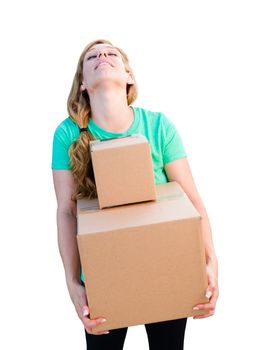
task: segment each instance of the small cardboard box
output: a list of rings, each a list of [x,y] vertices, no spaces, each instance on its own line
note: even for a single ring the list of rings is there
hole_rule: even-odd
[[[153,200],[156,200],[156,195],[152,159],[150,145],[145,136],[138,134],[133,134],[128,136],[99,140],[90,141],[90,146],[92,162],[97,191],[98,201],[100,209],[108,207]]]
[[[157,195],[157,201],[139,203],[99,210],[97,199],[82,199],[77,201],[77,212],[78,232],[77,239],[82,267],[85,278],[85,284],[91,319],[104,316],[108,321],[93,328],[97,331],[107,330],[192,316],[206,314],[203,310],[197,311],[191,310],[196,304],[208,302],[205,294],[208,284],[207,280],[205,255],[201,227],[201,217],[187,196],[175,181],[156,185]]]

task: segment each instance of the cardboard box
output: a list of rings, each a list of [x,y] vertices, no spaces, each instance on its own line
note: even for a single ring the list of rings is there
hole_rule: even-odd
[[[156,200],[156,195],[152,159],[150,145],[145,136],[138,134],[133,134],[128,136],[99,140],[95,140],[90,142],[91,155],[97,191],[99,205],[100,209],[113,206],[117,206],[131,203]]]
[[[205,314],[205,311],[195,311],[191,309],[197,304],[208,302],[205,293],[208,285],[206,271],[205,255],[201,229],[201,217],[179,185],[175,181],[156,185],[157,200],[152,202],[144,202],[99,210],[97,199],[86,200],[82,199],[77,202],[78,233],[77,238],[90,312],[89,318],[105,317],[108,321],[95,327],[96,331],[111,329]]]

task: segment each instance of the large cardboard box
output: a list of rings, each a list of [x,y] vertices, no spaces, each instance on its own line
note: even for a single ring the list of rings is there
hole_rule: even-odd
[[[145,201],[156,200],[156,195],[152,159],[150,145],[145,136],[138,134],[100,140],[94,140],[90,142],[90,148],[93,168],[97,191],[98,201],[100,209],[107,207],[116,206],[132,203]]]
[[[98,331],[174,319],[204,314],[206,311],[195,311],[191,309],[197,304],[208,302],[205,293],[207,286],[207,281],[205,255],[201,229],[201,217],[179,185],[175,181],[156,185],[157,199],[152,202],[145,202],[103,209],[99,209],[97,199],[82,199],[77,202],[78,233],[77,238],[90,312],[90,318],[105,317],[108,321],[94,328]]]

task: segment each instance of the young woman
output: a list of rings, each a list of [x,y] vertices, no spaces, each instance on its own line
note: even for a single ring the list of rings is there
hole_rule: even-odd
[[[88,349],[123,349],[127,328],[114,329],[109,332],[96,332],[94,326],[102,322],[102,318],[92,320],[88,317],[89,313],[88,303],[84,286],[84,277],[82,273],[76,239],[76,200],[85,196],[92,198],[97,196],[89,146],[90,140],[121,136],[137,133],[145,135],[150,143],[156,184],[171,181],[177,181],[184,190],[202,217],[202,227],[206,256],[206,267],[208,278],[207,296],[210,303],[195,306],[206,311],[205,316],[194,316],[200,318],[208,317],[214,314],[218,293],[218,266],[208,216],[193,179],[181,138],[174,124],[161,112],[155,112],[130,105],[135,101],[137,94],[137,87],[134,75],[125,52],[106,40],[96,40],[87,45],[80,56],[68,101],[68,110],[69,116],[59,124],[54,133],[52,164],[54,184],[58,206],[57,211],[58,244],[65,271],[66,282],[70,296],[78,315],[84,326]],[[183,349],[184,337],[187,318],[155,323],[145,325],[149,343],[150,349]]]

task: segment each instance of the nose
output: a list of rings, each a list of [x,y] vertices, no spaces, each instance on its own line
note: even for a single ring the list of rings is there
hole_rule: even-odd
[[[106,51],[102,51],[98,53],[98,55],[99,59],[102,54],[104,56],[107,57],[107,55]]]

